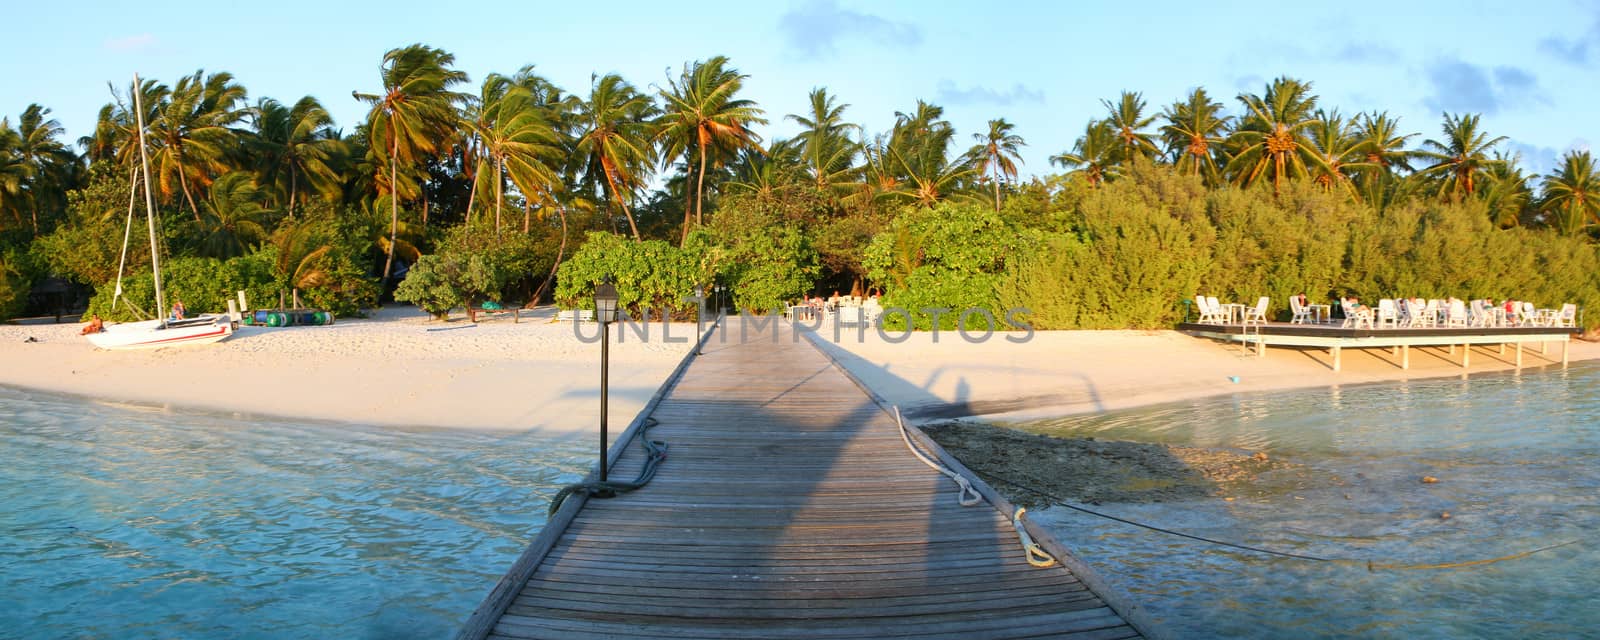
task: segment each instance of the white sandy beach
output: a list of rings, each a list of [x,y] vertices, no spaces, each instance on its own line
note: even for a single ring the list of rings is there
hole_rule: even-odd
[[[393,306],[372,314],[370,319],[341,320],[329,327],[243,328],[223,343],[145,351],[98,351],[78,334],[81,325],[0,325],[0,384],[81,395],[107,400],[297,418],[321,419],[377,425],[564,432],[598,429],[599,344],[577,340],[571,323],[553,323],[548,311],[514,324],[509,317],[472,324],[458,315],[450,322],[433,321],[412,306]],[[688,343],[663,343],[656,332],[646,344],[629,335],[611,344],[610,391],[612,431],[620,433],[687,353]],[[694,325],[676,325],[672,339],[690,338]],[[595,336],[594,324],[585,325],[585,336]]]
[[[599,344],[577,340],[569,323],[552,323],[548,308],[518,324],[502,318],[480,323],[432,321],[412,307],[389,307],[369,319],[343,320],[330,327],[244,328],[230,340],[216,345],[129,352],[99,352],[78,335],[78,324],[0,325],[0,384],[87,396],[103,400],[378,425],[563,432],[595,430],[598,418]],[[904,343],[888,343],[872,332],[859,342],[848,335],[835,345],[826,330],[820,334],[846,365],[879,393],[921,421],[971,414],[1014,420],[1117,409],[1223,394],[1462,374],[1458,359],[1436,349],[1413,351],[1410,371],[1401,370],[1386,350],[1346,350],[1342,373],[1331,372],[1327,351],[1273,348],[1261,359],[1241,347],[1194,338],[1172,331],[1042,331],[1022,345],[1004,340],[1002,333],[976,345],[952,333],[914,335]],[[688,342],[664,343],[656,323],[648,343],[631,335],[611,345],[611,423],[618,431],[639,411],[687,352]],[[1512,368],[1512,356],[1481,347],[1474,350],[1471,373]],[[1523,354],[1526,368],[1559,363],[1560,345],[1552,345],[1547,356],[1535,347]],[[1600,358],[1600,344],[1572,342],[1571,360]],[[693,324],[674,324],[673,339],[692,337]]]

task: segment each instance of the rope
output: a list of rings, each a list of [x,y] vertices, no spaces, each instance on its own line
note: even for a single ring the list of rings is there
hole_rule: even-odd
[[[903,440],[910,451],[927,466],[952,479],[961,488],[958,497],[958,501],[961,506],[974,506],[983,501],[983,497],[972,486],[969,480],[965,477],[952,471],[923,454],[910,440],[898,407],[894,408],[897,423]]]
[[[954,480],[959,487],[958,501],[963,507],[977,505],[985,499],[972,485],[970,480],[927,456],[911,442],[908,431],[904,424],[899,408],[895,405],[894,410],[896,421],[903,440],[912,453],[927,466]],[[1010,522],[1017,533],[1028,563],[1033,567],[1046,568],[1057,565],[1057,559],[1038,545],[1026,531],[1022,519],[1027,510],[1019,508],[1010,516]]]
[[[633,481],[584,482],[571,484],[564,487],[554,496],[548,510],[548,514],[552,515],[557,512],[567,497],[575,493],[581,493],[591,498],[611,498],[643,487],[654,477],[661,462],[666,459],[668,446],[665,442],[647,439],[644,437],[650,427],[655,426],[658,422],[654,417],[648,417],[641,423],[639,432],[635,436],[642,444],[646,453],[646,458],[639,473]]]
[[[124,239],[120,254],[113,300],[110,306],[114,311],[117,299],[123,295],[122,279],[126,260],[127,252],[131,237],[131,231],[132,217],[135,206],[137,190],[139,182],[137,170],[132,172],[130,183],[130,196],[126,221]]]
[[[1575,544],[1581,540],[1572,540],[1513,554],[1492,558],[1442,563],[1420,564],[1377,563],[1371,560],[1362,560],[1322,557],[1285,552],[1198,536],[1122,518],[1069,503],[1065,499],[1031,485],[991,472],[984,473],[989,476],[1008,483],[1049,499],[1058,505],[1082,513],[1152,531],[1215,545],[1279,557],[1310,561],[1365,566],[1369,571],[1386,570],[1428,570],[1447,569],[1483,565],[1524,558],[1539,553]]]
[[[1026,508],[1018,507],[1012,516],[1011,522],[1018,534],[1030,565],[1035,567],[1044,568],[1055,566],[1058,560],[1039,546],[1026,531],[1021,519],[1026,512]]]

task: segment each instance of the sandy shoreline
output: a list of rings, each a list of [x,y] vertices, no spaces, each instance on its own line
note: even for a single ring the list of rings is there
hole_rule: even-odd
[[[0,384],[126,402],[377,425],[562,432],[594,430],[598,418],[599,345],[575,338],[570,324],[552,323],[548,309],[517,324],[503,318],[481,323],[431,321],[412,307],[389,307],[369,319],[343,320],[331,327],[270,329],[248,327],[221,345],[131,352],[99,352],[78,335],[77,324],[0,325]],[[1410,371],[1401,370],[1385,350],[1346,351],[1342,373],[1331,372],[1325,350],[1272,349],[1261,359],[1241,347],[1193,338],[1173,331],[1042,331],[1020,345],[998,336],[974,345],[953,334],[915,334],[903,343],[891,343],[869,331],[863,340],[847,334],[837,341],[825,330],[820,342],[872,388],[920,422],[972,415],[1006,421],[1121,409],[1224,394],[1462,375],[1458,362],[1436,348],[1412,354]],[[658,323],[647,342],[630,335],[611,346],[611,424],[624,426],[644,405],[687,352],[687,342],[662,342]],[[1476,348],[1470,373],[1512,369],[1512,354]],[[1600,358],[1600,344],[1574,341],[1569,355],[1573,361]],[[1535,346],[1523,356],[1528,367],[1560,361],[1559,344],[1542,357]],[[675,324],[673,340],[692,337],[694,325]]]
[[[572,324],[552,323],[547,312],[515,323],[505,318],[473,324],[460,319],[449,322],[432,321],[413,307],[389,307],[365,319],[341,320],[331,327],[264,328],[244,326],[232,339],[216,345],[127,352],[97,351],[78,335],[79,325],[0,325],[0,384],[126,402],[375,425],[560,432],[596,430],[598,418],[599,343],[585,343],[573,335]],[[640,342],[630,335],[620,343],[612,342],[610,374],[611,424],[619,431],[646,403],[687,352],[688,343]],[[673,340],[693,335],[693,325],[676,325]],[[591,324],[584,335],[595,335]]]

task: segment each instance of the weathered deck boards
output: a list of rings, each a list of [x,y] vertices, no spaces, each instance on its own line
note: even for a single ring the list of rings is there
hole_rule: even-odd
[[[725,344],[713,338],[652,409],[651,438],[669,442],[670,455],[649,487],[610,500],[591,499],[559,513],[520,563],[532,575],[523,583],[500,587],[477,613],[461,638],[795,638],[939,638],[982,639],[1057,637],[1106,640],[1139,637],[1140,633],[1065,567],[1035,568],[1028,564],[1010,522],[989,505],[960,507],[954,484],[919,462],[906,448],[892,419],[817,349],[784,331],[777,345],[766,339],[738,344],[738,320],[730,320],[733,334]],[[643,456],[631,445],[617,459],[612,478],[632,479]]]

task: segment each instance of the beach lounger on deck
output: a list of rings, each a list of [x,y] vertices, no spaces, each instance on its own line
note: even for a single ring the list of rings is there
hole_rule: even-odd
[[[1269,297],[1264,296],[1259,298],[1257,304],[1252,307],[1245,307],[1243,319],[1243,323],[1248,324],[1252,323],[1265,324],[1266,320],[1265,314],[1269,305],[1270,301]]]

